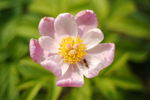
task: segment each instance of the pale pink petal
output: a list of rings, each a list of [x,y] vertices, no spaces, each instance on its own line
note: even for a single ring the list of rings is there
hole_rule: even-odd
[[[84,83],[83,75],[82,75],[76,65],[70,65],[67,71],[62,77],[58,78],[57,83],[56,82],[57,86],[68,87],[81,87]]]
[[[71,64],[65,63],[64,63],[63,59],[61,63],[60,62],[61,71],[61,75],[64,75],[68,69],[70,65]]]
[[[41,63],[42,66],[51,72],[58,77],[62,75],[61,71],[60,62],[61,64],[61,59],[58,55],[54,55],[49,57],[48,57],[43,61]]]
[[[91,10],[83,10],[85,11],[80,11],[75,17],[77,23],[79,27],[84,33],[90,29],[95,28],[98,26],[98,21],[95,13]]]
[[[78,25],[87,25],[92,26],[96,28],[98,24],[97,18],[95,13],[91,10],[83,10],[85,11],[81,11],[78,13],[77,14],[75,17],[76,20]]]
[[[84,39],[83,40],[84,44],[86,44],[87,50],[92,48],[99,44],[103,39],[104,38],[103,34],[101,30],[97,28],[95,28],[90,30],[80,38]]]
[[[78,66],[80,70],[87,78],[91,78],[97,76],[99,72],[99,71],[108,66],[111,64],[114,58],[115,45],[112,43],[102,43],[104,44],[100,44],[98,45],[94,48],[88,51],[86,56],[85,59],[87,62],[87,64],[84,64],[84,62],[78,63]]]
[[[40,46],[38,40],[32,39],[31,38],[29,47],[30,51],[30,55],[33,60],[38,63],[40,63],[44,58],[44,52],[42,48]]]
[[[74,16],[70,15],[72,14],[67,13],[63,13],[63,14],[58,15],[56,19],[55,18],[54,26],[56,34],[55,33],[57,39],[58,38],[59,39],[65,36],[69,36],[67,35],[72,36],[77,36],[77,32],[78,33],[76,21],[75,22]]]
[[[38,28],[39,26],[39,31],[42,36],[49,36],[53,38],[54,38],[54,32],[55,34],[54,29],[54,18],[50,17],[45,17],[43,18],[42,18],[40,22]]]
[[[58,51],[58,49],[59,45],[57,41],[48,36],[43,36],[39,38],[39,43],[42,49],[43,48],[45,50],[50,52],[51,53],[57,53]]]

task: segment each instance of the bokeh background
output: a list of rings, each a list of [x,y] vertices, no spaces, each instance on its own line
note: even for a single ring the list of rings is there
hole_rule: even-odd
[[[127,100],[150,100],[150,0],[0,0],[0,100]],[[38,30],[38,24],[41,18],[47,16],[56,17],[59,13],[68,12],[74,15],[78,12],[87,9],[91,9],[97,14],[99,22],[99,27],[104,32],[105,38],[103,42],[114,42],[116,45],[116,50],[115,59],[112,65],[101,71],[99,75],[92,79],[85,79],[85,85],[81,88],[63,88],[55,86],[55,77],[49,72],[31,60],[29,56],[29,40],[32,38],[36,38],[36,39],[40,37]]]

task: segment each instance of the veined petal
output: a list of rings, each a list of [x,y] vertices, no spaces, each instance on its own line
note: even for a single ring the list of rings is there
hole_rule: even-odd
[[[49,57],[40,63],[42,64],[41,65],[48,70],[58,77],[61,76],[61,69],[59,65],[60,65],[61,59],[58,55],[54,55]]]
[[[84,42],[85,45],[86,43],[87,49],[88,50],[94,47],[100,43],[103,39],[104,38],[103,34],[101,30],[97,28],[96,28],[89,30],[87,33],[82,36],[82,38]]]
[[[72,36],[77,36],[78,30],[77,31],[77,26],[76,22],[74,18],[71,14],[67,13],[63,13],[63,14],[58,15],[56,19],[55,18],[54,26],[56,34],[55,35],[57,36],[55,37],[59,39],[65,36],[69,36],[67,35]]]
[[[84,10],[82,11],[81,11],[78,13],[77,14],[75,17],[77,23],[80,29],[86,34],[87,31],[93,28],[96,28],[98,25],[98,21],[95,13],[91,10]]]
[[[41,47],[42,48],[47,51],[48,51],[52,53],[57,53],[58,51],[59,43],[58,45],[57,41],[48,36],[43,36],[39,38],[39,43]]]
[[[81,87],[84,83],[83,75],[82,75],[76,65],[70,65],[68,69],[64,75],[62,77],[58,78],[56,85],[57,83],[57,86],[68,87]]]
[[[54,18],[50,17],[45,17],[43,18],[42,18],[40,22],[38,28],[39,26],[39,31],[42,36],[49,36],[53,38],[54,38],[54,32],[55,34],[54,27]]]
[[[104,44],[100,44],[98,45],[94,48],[88,51],[87,52],[87,57],[86,55],[85,59],[87,63],[88,64],[84,64],[84,62],[78,64],[78,66],[80,70],[87,78],[91,78],[97,76],[99,72],[99,71],[108,66],[111,64],[114,58],[114,53],[115,47],[113,43],[102,43]],[[87,65],[89,66],[86,66]]]
[[[44,52],[42,48],[40,46],[38,40],[32,39],[31,38],[29,47],[30,49],[30,55],[33,60],[38,63],[40,63],[44,58]]]

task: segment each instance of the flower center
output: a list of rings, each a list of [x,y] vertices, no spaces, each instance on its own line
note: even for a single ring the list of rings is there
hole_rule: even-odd
[[[64,60],[64,62],[70,63],[71,64],[75,64],[77,62],[81,61],[84,57],[86,54],[86,50],[85,52],[86,48],[85,44],[83,44],[83,41],[79,38],[81,37],[66,37],[64,38],[63,38],[60,44],[60,46],[58,54],[62,56],[63,56]]]

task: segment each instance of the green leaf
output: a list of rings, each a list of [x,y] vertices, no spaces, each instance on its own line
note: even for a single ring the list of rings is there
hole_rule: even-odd
[[[54,0],[43,0],[41,3],[41,0],[37,0],[33,1],[29,7],[29,9],[30,11],[42,14],[52,16],[56,15],[59,8],[60,7],[56,5],[55,0],[53,3],[52,1]]]
[[[51,77],[48,77],[48,79],[45,83],[46,87],[48,90],[48,91],[47,95],[46,100],[58,100],[58,98],[60,94],[62,91],[62,87],[60,87],[56,86],[56,79],[54,78],[55,76]]]
[[[109,22],[107,25],[107,28],[112,31],[114,31],[120,33],[127,34],[125,35],[141,38],[148,38],[150,29],[148,28],[150,27],[146,27],[145,24],[142,23],[138,20],[133,19],[135,18],[126,18],[122,19],[113,19],[110,21]]]
[[[109,100],[122,100],[121,97],[121,93],[120,95],[116,88],[112,81],[108,79],[103,77],[104,78],[95,78],[94,82],[96,86],[103,95]]]
[[[8,72],[9,68],[8,65],[6,68],[6,66],[1,64],[0,67],[0,81],[1,79],[0,84],[0,99],[2,100],[6,98],[4,98],[5,96],[8,97],[8,93],[6,92],[8,92],[7,88],[8,90],[9,79],[8,81],[9,77],[9,70]]]
[[[38,29],[37,29],[33,27],[24,25],[25,26],[21,25],[23,26],[19,26],[17,29],[17,31],[18,35],[23,37],[30,38],[38,38],[39,36]]]
[[[47,76],[51,76],[51,73],[43,68],[38,64],[37,64],[32,61],[30,60],[32,59],[25,59],[21,61],[18,68],[21,74],[26,78],[38,78]]]
[[[0,99],[3,100],[18,100],[18,92],[17,88],[18,80],[18,73],[14,65],[13,64],[11,65],[6,65],[8,66],[1,65],[0,68],[1,66],[0,75],[0,81],[1,79],[0,84]]]
[[[92,4],[95,9],[96,13],[99,17],[98,18],[102,21],[104,21],[108,15],[110,10],[110,6],[108,0],[92,0]],[[101,23],[102,23],[102,22],[101,21]]]
[[[9,55],[5,50],[1,50],[0,53],[0,61],[1,63],[5,61],[9,56]]]
[[[9,92],[8,90],[9,94],[9,97],[8,95],[9,100],[15,100],[19,99],[18,96],[19,95],[18,92],[17,88],[18,80],[18,73],[15,67],[15,65],[11,65],[10,69],[9,78]]]
[[[146,60],[148,53],[148,51],[144,51],[142,52],[133,52],[135,53],[131,52],[130,55],[130,59],[133,60],[137,62],[144,62],[142,61]]]
[[[5,8],[10,8],[11,6],[10,2],[8,1],[0,1],[0,10],[7,9]]]
[[[26,55],[29,50],[28,45],[27,46],[24,42],[23,44],[23,41],[20,41],[19,39],[17,40],[14,42],[14,41],[10,44],[13,44],[7,48],[11,48],[13,50],[10,51],[11,53],[12,58],[16,59],[15,60],[19,59],[25,55],[25,53]],[[15,44],[15,45],[14,46],[14,44]]]
[[[38,24],[40,20],[40,17],[38,15],[34,14],[28,14],[24,16],[22,16],[20,20],[23,20],[18,23],[18,27],[16,28],[17,34],[18,35],[22,37],[29,38],[27,39],[34,38],[38,38],[40,35],[38,31]]]
[[[37,80],[29,80],[31,81],[20,82],[20,84],[18,86],[18,91],[24,90],[32,87],[37,83]]]
[[[38,81],[36,85],[32,88],[27,97],[25,100],[33,100],[38,93],[39,91],[42,87],[43,81]]]
[[[131,79],[123,77],[118,78],[120,77],[116,78],[118,77],[111,77],[113,78],[109,78],[116,86],[122,88],[122,89],[131,90],[143,90],[143,86],[142,85],[137,79],[132,79],[134,78]]]
[[[15,29],[17,25],[17,18],[13,18],[12,20],[7,23],[2,32],[1,36],[1,40],[2,44],[1,42],[2,46],[2,47],[6,47],[11,40],[13,40],[13,39],[16,35],[16,30]]]
[[[136,8],[132,0],[125,0],[127,1],[121,0],[115,0],[110,2],[111,6],[110,9],[111,10],[109,14],[110,14],[108,19],[106,20],[109,22],[111,20],[121,19],[136,11]]]

